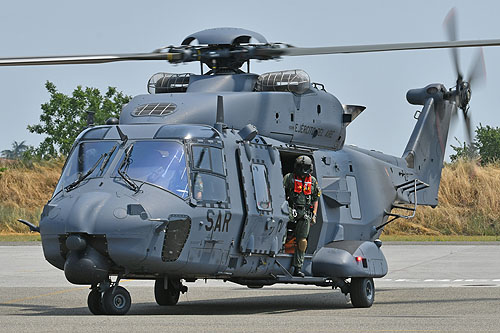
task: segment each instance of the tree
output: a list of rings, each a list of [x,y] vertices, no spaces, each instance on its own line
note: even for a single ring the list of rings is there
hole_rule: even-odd
[[[481,160],[481,164],[484,165],[490,163],[494,163],[500,161],[500,128],[496,127],[484,126],[480,125],[476,130],[476,136],[477,146]]]
[[[480,124],[475,131],[476,135],[473,142],[471,144],[463,143],[463,145],[455,146],[451,145],[455,152],[455,154],[450,155],[451,162],[454,162],[463,159],[468,160],[479,159],[482,165],[493,163],[500,161],[500,128],[487,126],[484,127]]]
[[[458,142],[459,146],[450,145],[451,147],[455,152],[455,154],[450,155],[451,162],[456,162],[460,160],[472,160],[479,159],[479,154],[477,148],[476,142],[472,142],[468,145],[467,142],[463,142],[463,145],[455,136],[455,140]]]
[[[24,140],[19,143],[15,140],[12,144],[12,149],[6,150],[1,151],[1,156],[6,158],[9,159],[20,159],[23,155],[24,152],[30,148],[25,144],[25,140]]]
[[[93,112],[96,125],[104,124],[109,117],[119,117],[120,112],[124,104],[128,103],[131,97],[123,94],[114,87],[108,87],[107,91],[104,95],[96,88],[78,86],[73,92],[71,96],[69,96],[57,91],[56,86],[51,82],[47,81],[45,86],[50,95],[50,101],[41,105],[42,113],[40,117],[40,124],[28,125],[27,129],[32,133],[43,134],[47,136],[38,147],[28,152],[37,156],[37,157],[47,159],[58,156],[60,154],[67,155],[71,149],[72,145],[79,133],[87,127],[87,112]]]

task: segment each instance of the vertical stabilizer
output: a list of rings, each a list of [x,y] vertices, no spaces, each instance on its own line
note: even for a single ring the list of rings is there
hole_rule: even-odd
[[[436,206],[438,202],[438,192],[443,164],[451,116],[456,106],[454,101],[445,100],[446,90],[442,84],[433,84],[421,89],[413,89],[407,92],[407,100],[412,104],[419,105],[423,105],[416,124],[403,155],[407,163],[408,167],[413,169],[417,175],[418,179],[428,184],[428,188],[418,192],[418,204],[425,205]]]

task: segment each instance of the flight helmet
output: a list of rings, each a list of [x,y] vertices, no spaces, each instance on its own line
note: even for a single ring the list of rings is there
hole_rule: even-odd
[[[303,155],[302,155],[298,157],[297,157],[294,164],[294,171],[296,175],[301,176],[305,176],[313,172],[313,166],[311,158],[307,156]]]

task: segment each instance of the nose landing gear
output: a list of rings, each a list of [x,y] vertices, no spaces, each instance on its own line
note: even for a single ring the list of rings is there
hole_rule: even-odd
[[[95,315],[101,315],[105,314],[110,315],[123,315],[127,313],[131,306],[131,298],[129,292],[124,288],[118,285],[119,277],[115,283],[107,281],[91,287],[91,291],[88,296],[87,303],[90,311]]]

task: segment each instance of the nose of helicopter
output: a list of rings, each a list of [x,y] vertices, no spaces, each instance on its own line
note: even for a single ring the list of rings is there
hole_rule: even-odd
[[[88,243],[82,235],[71,235],[65,240],[66,247],[70,250],[64,265],[64,272],[68,281],[75,284],[94,284],[107,280],[110,265],[108,260],[91,246],[88,245]]]
[[[70,218],[65,222],[65,233],[84,233],[93,234],[95,231],[97,221],[101,215],[101,211],[106,207],[111,197],[111,193],[101,192],[87,192],[79,195],[73,203],[69,213]]]
[[[68,208],[68,217],[65,222],[65,232],[68,236],[64,242],[65,247],[69,250],[64,263],[64,272],[68,281],[75,284],[93,284],[102,282],[108,278],[109,270],[111,265],[108,258],[95,249],[91,235],[102,233],[103,230],[98,230],[103,218],[102,212],[109,204],[111,197],[111,193],[91,191],[93,192],[80,193]]]

